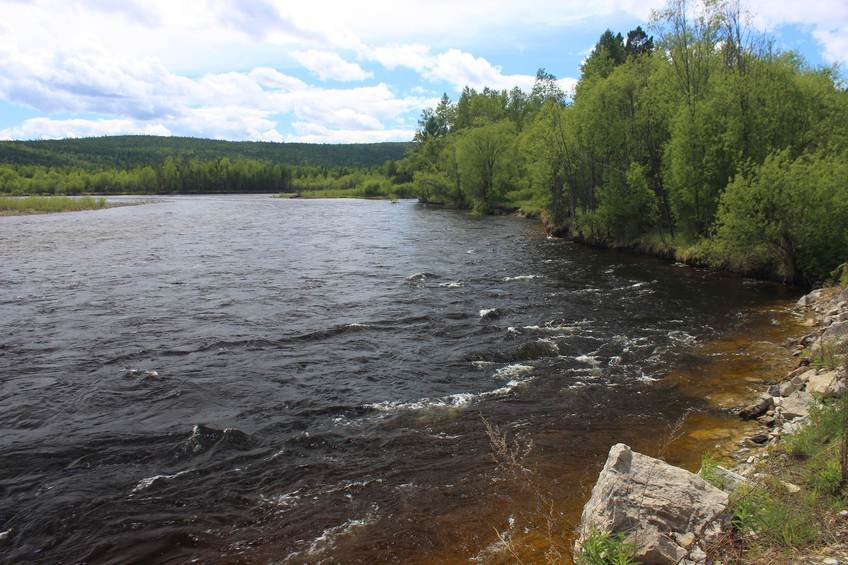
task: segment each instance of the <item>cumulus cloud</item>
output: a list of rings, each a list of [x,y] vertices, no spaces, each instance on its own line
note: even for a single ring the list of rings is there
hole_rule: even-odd
[[[500,66],[494,65],[484,58],[459,49],[452,48],[437,54],[432,54],[429,48],[421,44],[397,44],[378,47],[370,51],[369,56],[390,70],[399,67],[412,69],[431,82],[446,82],[458,91],[467,86],[478,89],[488,87],[500,90],[518,87],[528,92],[535,82],[535,75],[517,74],[505,74]],[[574,79],[565,79],[570,82]]]
[[[0,101],[34,109],[46,115],[1,130],[4,137],[43,137],[155,132],[241,139],[289,139],[327,141],[410,139],[419,109],[435,104],[433,93],[465,86],[530,89],[534,79],[527,68],[514,73],[479,55],[483,46],[499,43],[522,44],[539,31],[563,30],[592,18],[616,17],[644,21],[652,9],[662,7],[666,0],[523,0],[493,0],[489,3],[406,0],[400,9],[394,0],[374,0],[365,11],[359,4],[334,0],[299,2],[276,0],[133,0],[118,3],[102,0],[0,0]],[[848,62],[848,4],[842,0],[819,0],[798,11],[796,2],[785,0],[748,0],[757,25],[771,30],[787,24],[800,26],[821,44],[823,56],[830,62]],[[388,83],[395,69],[413,71],[417,76],[404,95]],[[331,88],[313,81],[300,66],[322,81],[375,81],[355,88]],[[574,86],[573,77],[559,80],[566,92]]]
[[[414,135],[415,129],[389,129],[366,131],[355,129],[348,130],[338,129],[330,129],[317,124],[311,123],[294,122],[293,127],[296,135],[289,136],[286,141],[309,143],[354,143],[377,142],[404,140],[410,140]]]
[[[137,134],[171,136],[170,130],[162,124],[156,123],[148,123],[125,119],[54,119],[40,117],[28,119],[18,126],[0,130],[0,139],[54,139],[127,134]]]
[[[350,81],[361,81],[373,77],[373,73],[366,71],[356,63],[347,61],[334,51],[311,50],[300,50],[292,53],[293,58],[321,80]]]
[[[408,113],[415,113],[431,99],[418,96],[399,97],[384,83],[362,87],[329,89],[310,85],[302,80],[269,67],[257,67],[246,72],[209,73],[194,78],[172,72],[153,58],[133,60],[97,49],[80,50],[72,54],[48,50],[21,50],[15,42],[0,43],[0,98],[49,113],[94,113],[113,117],[99,120],[83,119],[72,120],[38,119],[4,130],[4,137],[30,138],[133,133],[170,133],[228,139],[281,140],[285,137],[279,130],[277,115],[291,115],[294,120],[319,126],[328,130],[338,128],[347,132],[341,137],[350,138],[352,129],[361,130],[360,139],[384,139],[388,136],[406,135],[406,131],[384,131],[383,121],[396,121]]]

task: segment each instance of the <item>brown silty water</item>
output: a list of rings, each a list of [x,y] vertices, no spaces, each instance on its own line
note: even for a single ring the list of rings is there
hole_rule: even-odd
[[[643,453],[660,458],[696,473],[706,452],[723,458],[738,450],[740,440],[758,428],[756,422],[744,422],[733,414],[733,410],[748,403],[798,364],[784,344],[791,338],[796,338],[808,331],[792,311],[793,302],[779,300],[755,310],[744,323],[730,331],[693,347],[678,359],[661,380],[645,387],[670,391],[707,401],[707,405],[682,415],[674,422],[640,424],[613,429],[601,429],[587,435],[581,430],[549,430],[533,436],[535,451],[525,463],[532,473],[513,480],[503,477],[494,489],[498,491],[497,502],[489,507],[471,504],[470,514],[486,517],[490,526],[488,532],[465,533],[478,544],[487,533],[491,544],[470,559],[461,539],[468,523],[467,516],[445,517],[446,529],[457,533],[456,549],[433,554],[423,553],[411,561],[422,563],[548,563],[571,562],[571,550],[582,510],[612,443],[623,442]],[[557,450],[557,446],[573,443],[575,434],[585,438],[579,456],[568,450]]]

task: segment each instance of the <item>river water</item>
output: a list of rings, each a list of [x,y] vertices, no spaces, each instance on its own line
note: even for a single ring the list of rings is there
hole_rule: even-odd
[[[7,563],[268,563],[509,563],[509,544],[530,563],[553,551],[566,552],[572,526],[611,444],[622,440],[651,453],[661,450],[671,422],[688,415],[668,459],[693,466],[699,453],[739,427],[725,408],[766,378],[792,325],[786,313],[790,291],[649,258],[588,248],[546,237],[536,222],[508,217],[471,218],[459,212],[426,208],[411,201],[285,200],[255,196],[167,197],[155,203],[100,211],[0,218],[0,561]],[[510,449],[527,453],[518,466],[496,465],[486,423],[507,434]]]

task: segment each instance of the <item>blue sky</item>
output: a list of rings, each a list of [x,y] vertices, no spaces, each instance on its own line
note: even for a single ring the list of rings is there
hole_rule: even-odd
[[[664,6],[664,0],[525,0],[519,1],[401,0],[343,1],[227,0],[0,0],[0,139],[54,138],[136,133],[206,137],[237,140],[353,142],[411,139],[421,109],[434,103],[443,91],[455,99],[462,86],[530,89],[536,69],[545,66],[569,90],[579,73],[579,65],[606,27],[624,33],[637,25],[647,25],[652,9]],[[848,62],[848,3],[843,0],[815,0],[802,5],[784,0],[742,0],[754,26],[773,35],[779,48],[798,50],[814,66]]]

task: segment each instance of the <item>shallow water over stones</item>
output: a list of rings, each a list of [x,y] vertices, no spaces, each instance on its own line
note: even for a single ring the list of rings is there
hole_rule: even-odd
[[[535,446],[527,461],[550,497],[560,527],[577,515],[611,444],[621,442],[655,454],[670,423],[687,413],[682,436],[669,450],[670,461],[692,465],[700,451],[740,428],[727,409],[782,361],[780,343],[795,327],[784,309],[793,296],[787,290],[624,253],[601,251],[547,238],[535,222],[503,217],[472,219],[458,212],[428,209],[412,202],[283,200],[255,196],[163,197],[159,203],[82,213],[0,218],[0,460],[0,559],[4,562],[144,562],[425,563],[505,560],[494,531],[507,532],[531,558],[549,543],[539,530],[521,530],[521,517],[535,512],[537,501],[495,471],[483,419]]]

